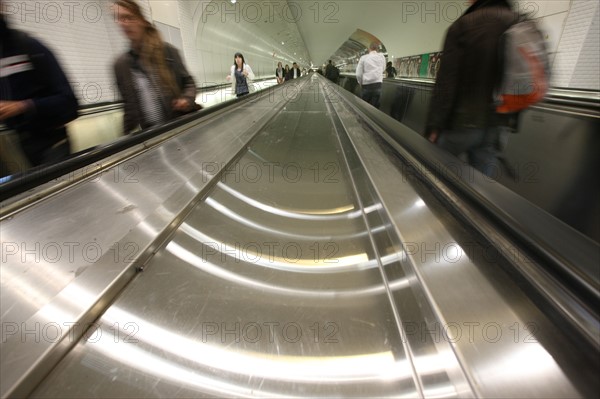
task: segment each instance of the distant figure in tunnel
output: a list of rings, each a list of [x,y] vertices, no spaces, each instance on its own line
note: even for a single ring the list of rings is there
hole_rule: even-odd
[[[78,117],[78,102],[66,76],[54,55],[46,46],[26,33],[12,29],[8,26],[4,16],[0,13],[0,123],[4,123],[15,135],[3,134],[0,147],[1,174],[6,175],[24,172],[28,167],[61,161],[70,154],[70,146],[65,125]]]
[[[501,166],[499,156],[505,145],[508,134],[508,126],[516,126],[516,114],[495,114],[494,90],[501,78],[501,69],[499,45],[501,36],[518,17],[507,0],[470,0],[471,5],[462,16],[451,25],[447,32],[443,50],[443,58],[438,72],[427,119],[425,135],[428,139],[456,156],[467,154],[469,164],[488,176],[492,177],[497,174]]]
[[[361,87],[362,95],[362,99],[379,109],[383,78],[386,65],[386,61],[384,55],[378,52],[379,44],[375,42],[370,44],[368,53],[360,58],[356,71],[356,75],[357,81]]]
[[[395,78],[397,74],[396,68],[394,67],[391,61],[390,60],[387,64],[385,72],[386,72],[386,77],[389,78]]]
[[[293,62],[292,68],[289,70],[286,76],[286,81],[295,79],[301,77],[301,71],[298,66],[296,62]]]
[[[334,64],[333,66],[332,60],[329,60],[327,65],[325,69],[325,77],[332,82],[337,84],[339,80],[339,70]]]
[[[238,98],[248,94],[253,90],[252,81],[255,76],[250,66],[246,63],[243,55],[239,52],[234,54],[234,64],[231,66],[230,73],[227,77],[227,81],[232,81],[232,91]]]
[[[284,69],[281,62],[278,62],[278,65],[275,72],[276,77],[277,81],[277,84],[280,84],[284,83],[285,79],[286,70]]]
[[[163,41],[157,29],[145,19],[139,5],[134,0],[118,0],[115,4],[119,26],[130,42],[131,48],[117,59],[114,65],[114,71],[119,91],[124,101],[124,132],[128,134],[140,127],[144,129],[164,123],[186,113],[197,110],[201,107],[195,103],[196,91],[195,82],[187,70],[176,48]]]

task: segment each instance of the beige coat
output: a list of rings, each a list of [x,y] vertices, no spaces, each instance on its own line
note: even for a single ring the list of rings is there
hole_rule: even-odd
[[[251,68],[248,64],[244,64],[243,69],[243,70],[247,71],[248,75],[246,78],[248,86],[250,92],[254,92],[254,86],[252,82],[255,78],[255,76]],[[232,65],[230,69],[230,75],[232,82],[232,92],[235,96],[236,91],[236,87],[235,70],[236,66]]]

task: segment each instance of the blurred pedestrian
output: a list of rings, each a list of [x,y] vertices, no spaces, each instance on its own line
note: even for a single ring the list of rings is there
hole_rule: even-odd
[[[301,71],[298,66],[296,62],[293,62],[292,68],[289,70],[287,75],[286,76],[286,81],[288,80],[292,80],[301,77]]]
[[[3,174],[17,173],[31,166],[57,162],[66,158],[70,153],[70,144],[65,125],[78,117],[78,102],[63,70],[52,52],[42,43],[25,33],[9,27],[4,15],[0,14],[0,65],[0,121],[17,134],[20,148],[15,148],[14,151],[23,151],[25,158],[20,166],[3,156]],[[2,151],[10,151],[6,142]]]
[[[277,81],[277,84],[281,84],[284,83],[285,79],[285,73],[286,73],[283,67],[281,62],[278,62],[278,65],[275,72],[276,77]]]
[[[501,67],[499,45],[501,35],[519,18],[507,0],[470,0],[471,5],[462,16],[451,25],[446,34],[441,63],[437,76],[426,125],[426,137],[432,142],[456,156],[466,154],[469,164],[489,176],[495,175],[500,167],[499,155],[505,145],[509,130],[507,126],[515,124],[515,115],[508,114],[502,115],[495,112],[494,90],[501,78]]]
[[[144,129],[161,124],[187,113],[201,108],[195,101],[197,91],[194,80],[187,70],[176,48],[163,41],[157,29],[145,18],[139,5],[133,0],[116,0],[118,24],[130,42],[130,49],[120,56],[113,65],[119,91],[124,101],[124,132],[130,133],[140,127]]]
[[[389,61],[388,63],[387,61],[386,72],[387,78],[395,78],[397,74],[397,72],[393,65],[391,61]]]

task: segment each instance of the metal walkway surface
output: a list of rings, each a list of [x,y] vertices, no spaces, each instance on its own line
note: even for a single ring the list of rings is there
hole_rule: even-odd
[[[506,239],[506,253],[484,241],[423,184],[337,93],[335,88],[318,76],[279,88],[198,124],[181,128],[176,136],[146,148],[102,173],[61,190],[3,220],[3,241],[14,243],[4,255],[2,273],[2,318],[3,326],[2,360],[3,396],[64,397],[408,397],[586,397],[597,388],[592,369],[581,371],[580,348],[539,308],[507,273],[508,254],[518,253]],[[38,262],[26,250],[41,241]]]

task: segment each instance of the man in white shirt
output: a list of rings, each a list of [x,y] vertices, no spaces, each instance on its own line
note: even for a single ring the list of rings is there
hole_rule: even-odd
[[[377,108],[379,108],[383,77],[386,65],[386,61],[384,55],[377,52],[379,44],[374,42],[369,45],[369,53],[361,57],[358,64],[356,72],[356,78],[362,89],[362,99],[366,101]]]

